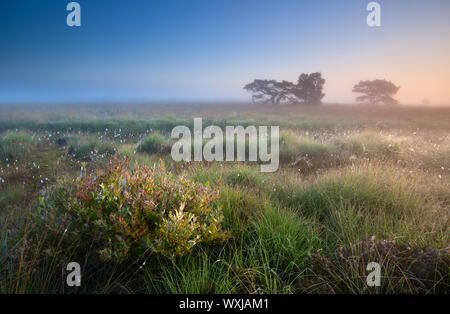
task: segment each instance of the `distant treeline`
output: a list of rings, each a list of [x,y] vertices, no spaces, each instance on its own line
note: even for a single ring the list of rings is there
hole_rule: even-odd
[[[285,80],[281,81],[261,79],[256,79],[251,83],[244,86],[244,89],[253,93],[252,98],[253,103],[277,105],[282,104],[320,105],[324,96],[323,89],[325,82],[321,72],[315,72],[310,74],[302,73],[298,78],[297,83],[293,83]],[[353,87],[352,92],[362,94],[355,99],[359,103],[363,103],[373,105],[381,104],[388,105],[395,105],[399,102],[393,98],[400,88],[391,82],[384,79],[371,80],[361,81]]]

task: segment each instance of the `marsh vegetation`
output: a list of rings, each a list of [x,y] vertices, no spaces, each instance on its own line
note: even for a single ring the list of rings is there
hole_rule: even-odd
[[[148,105],[123,105],[17,109],[12,107],[0,107],[0,292],[5,293],[389,293],[433,293],[449,291],[450,127],[450,108],[325,106],[319,107],[254,107],[250,105],[223,104],[214,106]],[[261,173],[258,164],[253,162],[174,162],[170,155],[170,132],[177,124],[192,127],[193,117],[203,117],[204,125],[280,125],[280,169],[274,173]],[[82,287],[68,287],[65,283],[65,266],[72,261],[80,262],[83,272]],[[377,261],[382,266],[382,283],[379,288],[366,285],[366,264]]]

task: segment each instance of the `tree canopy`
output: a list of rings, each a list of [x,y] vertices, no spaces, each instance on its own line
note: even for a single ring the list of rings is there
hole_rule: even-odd
[[[400,88],[391,82],[386,80],[381,80],[371,80],[361,81],[353,87],[353,92],[363,94],[363,95],[357,97],[355,101],[359,102],[371,104],[378,104],[393,105],[398,104],[398,101],[393,98]]]
[[[306,74],[304,73],[299,76],[297,84],[287,81],[266,80],[256,79],[251,83],[244,86],[244,89],[253,93],[252,99],[254,103],[260,103],[276,105],[282,103],[295,103],[316,105],[321,103],[322,98],[324,97],[323,90],[323,86],[325,82],[320,73],[316,72],[317,73]]]

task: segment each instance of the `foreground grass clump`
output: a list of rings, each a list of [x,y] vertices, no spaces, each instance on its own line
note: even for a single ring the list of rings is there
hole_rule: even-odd
[[[76,159],[86,161],[90,161],[96,158],[100,157],[102,158],[111,156],[116,153],[116,148],[114,144],[110,142],[106,141],[101,141],[95,138],[85,138],[73,137],[70,141],[68,149],[68,154]]]
[[[334,212],[344,207],[352,207],[355,211],[374,216],[387,214],[400,215],[416,212],[422,204],[415,190],[414,183],[404,179],[404,175],[395,168],[385,169],[379,166],[361,165],[361,166],[344,168],[339,171],[332,170],[324,174],[314,181],[306,184],[294,181],[286,185],[280,185],[271,193],[272,197],[280,201],[286,206],[307,215],[311,215],[324,220]]]
[[[264,262],[268,264],[271,269],[277,269],[280,278],[290,278],[295,271],[301,270],[305,259],[312,251],[318,249],[320,244],[320,234],[316,224],[311,220],[302,218],[290,211],[271,206],[265,206],[262,212],[258,214],[256,218],[253,222],[253,229],[255,230],[256,240],[259,244],[264,258]]]
[[[373,237],[348,247],[342,248],[329,254],[319,253],[312,254],[309,259],[311,270],[307,276],[298,282],[301,291],[313,293],[431,293],[447,293],[450,286],[450,276],[448,271],[450,266],[449,248],[440,249],[432,248],[415,248],[408,244],[400,244],[390,240],[379,240]],[[381,266],[381,282],[379,287],[369,287],[366,282],[366,277],[370,271],[366,270],[368,264],[376,260]]]
[[[311,182],[303,182],[296,180],[282,184],[278,184],[270,192],[270,198],[274,204],[279,204],[303,216],[319,222],[323,229],[327,250],[334,250],[342,246],[351,245],[374,235],[383,239],[395,239],[399,243],[412,243],[418,247],[427,246],[439,248],[445,246],[447,241],[448,227],[446,223],[448,219],[448,211],[441,209],[440,201],[434,197],[424,197],[425,191],[415,176],[407,176],[401,169],[393,167],[386,168],[371,164],[345,168],[340,171],[330,171],[320,176]]]
[[[224,218],[223,224],[227,229],[232,231],[232,234],[237,236],[245,232],[244,230],[248,229],[248,225],[251,217],[259,211],[261,206],[260,202],[253,194],[247,193],[242,189],[232,188],[226,186],[220,189],[219,197],[217,201],[222,207]]]
[[[225,219],[227,225],[232,222],[231,228],[235,239],[220,250],[198,250],[194,253],[184,256],[175,264],[169,263],[161,265],[159,274],[151,265],[147,264],[145,268],[145,279],[149,292],[155,292],[170,293],[288,293],[295,292],[296,280],[303,275],[305,265],[304,262],[309,253],[313,252],[320,247],[319,233],[315,225],[299,217],[291,212],[273,207],[268,204],[255,203],[255,200],[245,199],[245,194],[241,194],[239,190],[227,189],[219,201],[223,203]],[[240,207],[254,210],[247,216],[238,216]]]
[[[145,152],[151,154],[161,154],[170,153],[171,147],[170,143],[164,136],[159,133],[152,133],[152,134],[144,138],[138,142],[137,147],[137,151],[140,152]]]
[[[54,243],[61,243],[60,247],[76,248],[79,254],[94,249],[103,261],[122,262],[131,258],[139,258],[150,252],[160,254],[173,259],[190,251],[199,244],[221,244],[228,236],[221,228],[222,215],[219,209],[211,207],[211,202],[217,198],[217,192],[181,177],[176,178],[165,168],[163,162],[159,166],[149,167],[136,164],[133,170],[129,170],[129,163],[127,158],[121,161],[114,160],[105,171],[99,171],[94,175],[85,175],[74,180],[71,185],[61,186],[53,197],[41,200],[40,208],[34,218],[40,230],[44,229],[50,235],[47,239],[48,250],[54,249]]]
[[[37,141],[29,134],[24,132],[10,132],[3,136],[0,140],[0,160],[5,161],[7,160],[12,161],[23,158],[29,153],[32,148],[37,145]]]
[[[320,218],[325,218],[331,214],[333,210],[337,210],[343,206],[349,206],[360,212],[369,214],[374,216],[388,214],[397,215],[401,215],[418,209],[420,202],[417,196],[405,180],[402,180],[393,173],[374,167],[366,168],[362,167],[354,170],[350,168],[340,172],[333,171],[323,176],[315,183],[305,188],[302,192],[302,200],[303,208],[302,210],[310,214],[317,214]]]
[[[22,198],[23,200],[26,196],[26,191],[23,185],[18,184],[12,185],[6,187],[5,189],[1,191],[0,196],[0,208],[2,209],[7,208],[13,204],[18,203]]]
[[[200,251],[195,254],[190,254],[181,258],[179,263],[175,264],[169,263],[162,265],[158,273],[149,267],[144,267],[144,279],[147,290],[144,292],[152,293],[189,294],[216,294],[237,293],[237,282],[226,260],[212,256],[203,251]]]

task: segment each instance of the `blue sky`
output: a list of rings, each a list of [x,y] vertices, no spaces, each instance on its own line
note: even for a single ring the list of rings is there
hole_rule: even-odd
[[[382,27],[372,29],[366,25],[366,5],[371,1],[359,0],[334,1],[268,0],[142,0],[124,1],[80,0],[82,26],[70,28],[66,24],[66,0],[2,0],[0,4],[0,102],[93,101],[247,100],[251,98],[241,87],[255,78],[285,79],[294,81],[301,72],[321,71],[327,80],[325,87],[326,102],[353,102],[352,86],[362,79],[387,78],[402,86],[398,97],[402,102],[417,103],[427,97],[434,103],[450,103],[450,0],[401,0],[379,1],[382,9]]]

